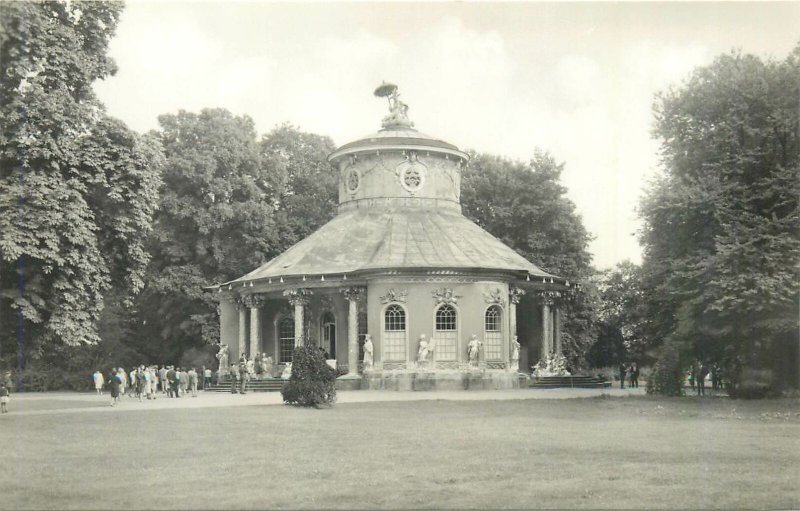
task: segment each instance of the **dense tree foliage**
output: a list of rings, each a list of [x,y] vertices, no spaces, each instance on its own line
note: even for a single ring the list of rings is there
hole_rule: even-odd
[[[150,249],[153,255],[148,285],[137,303],[139,320],[134,336],[144,339],[142,350],[150,356],[179,362],[181,353],[190,347],[218,341],[219,327],[215,296],[203,291],[203,287],[242,276],[276,256],[330,219],[334,212],[335,174],[325,158],[334,147],[330,139],[300,132],[289,126],[280,126],[258,141],[253,121],[248,116],[236,116],[223,109],[206,109],[198,113],[181,112],[160,117],[160,135],[166,157],[161,198]]]
[[[566,189],[559,181],[564,164],[558,164],[549,154],[537,151],[530,162],[513,161],[497,156],[473,153],[469,166],[463,171],[461,199],[464,214],[526,258],[547,271],[565,278],[573,283],[580,282],[586,283],[593,272],[590,255],[587,249],[590,238],[573,204],[566,196]],[[575,295],[573,299],[560,304],[565,314],[562,340],[566,354],[573,366],[581,364],[595,337],[595,292],[583,292]]]
[[[17,336],[22,336],[23,349],[18,355],[35,358],[72,346],[99,342],[97,323],[113,282],[115,300],[124,305],[142,288],[149,256],[144,244],[151,227],[151,215],[156,204],[162,153],[156,140],[133,133],[120,122],[108,117],[92,91],[92,82],[112,75],[117,68],[107,55],[108,43],[117,25],[122,7],[120,3],[76,2],[1,2],[0,9],[0,345],[5,353],[16,352]]]
[[[598,335],[596,343],[591,347],[588,357],[590,364],[596,367],[615,365],[621,362],[636,361],[641,365],[648,365],[652,360],[649,352],[652,340],[645,336],[646,317],[643,303],[645,291],[642,287],[640,267],[628,261],[623,261],[611,269],[600,272],[594,278],[598,293]]]
[[[763,61],[756,57],[735,53],[718,57],[712,65],[696,70],[685,85],[657,97],[655,135],[661,139],[664,173],[647,194],[640,207],[645,224],[642,236],[645,252],[642,287],[647,290],[648,335],[677,344],[684,358],[699,357],[725,364],[724,372],[736,381],[743,367],[771,369],[778,383],[797,382],[798,296],[800,241],[798,234],[800,183],[800,45],[783,62]]]

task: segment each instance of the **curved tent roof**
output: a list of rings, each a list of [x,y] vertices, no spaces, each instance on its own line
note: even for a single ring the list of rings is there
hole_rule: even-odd
[[[343,274],[368,270],[428,269],[491,270],[524,272],[532,276],[557,278],[534,265],[457,211],[403,207],[379,209],[355,209],[343,212],[309,236],[293,246],[279,256],[246,275],[230,282],[244,282],[286,276]]]

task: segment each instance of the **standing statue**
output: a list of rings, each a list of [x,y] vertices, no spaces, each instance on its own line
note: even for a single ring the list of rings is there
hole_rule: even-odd
[[[473,334],[470,339],[467,349],[467,353],[470,367],[478,367],[479,355],[482,343],[480,342],[475,334]]]
[[[430,362],[429,357],[433,350],[433,339],[429,343],[426,339],[425,334],[421,334],[419,338],[419,343],[418,356],[417,361],[419,366],[426,366]]]
[[[563,355],[551,352],[544,359],[539,361],[533,368],[533,375],[538,377],[557,376],[568,376],[571,374],[567,368],[567,360]]]
[[[511,342],[511,369],[518,372],[519,366],[520,350],[521,346],[518,341],[518,337],[515,335]]]
[[[265,354],[267,353],[262,353],[261,364],[262,374],[265,376],[272,377],[272,357]]]
[[[220,376],[227,374],[229,370],[229,348],[227,344],[222,344],[219,346],[219,350],[216,356],[219,362],[219,366],[218,371]]]
[[[363,359],[363,367],[364,371],[372,369],[374,362],[373,355],[374,351],[374,347],[371,338],[370,334],[366,334],[363,347],[364,354]]]

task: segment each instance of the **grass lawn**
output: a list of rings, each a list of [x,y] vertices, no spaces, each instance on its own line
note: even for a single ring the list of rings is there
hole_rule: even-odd
[[[98,413],[77,412],[0,417],[0,434],[6,446],[0,471],[0,509],[52,508],[103,509],[181,508],[479,508],[800,508],[800,407],[797,400],[746,402],[723,399],[658,399],[631,397],[557,400],[485,401],[441,401],[341,404],[317,411],[276,405]]]

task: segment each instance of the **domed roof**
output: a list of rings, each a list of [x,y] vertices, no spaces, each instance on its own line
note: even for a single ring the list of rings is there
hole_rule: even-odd
[[[420,132],[411,127],[401,126],[391,126],[343,145],[335,151],[328,157],[329,161],[333,161],[343,156],[363,152],[398,149],[414,150],[446,153],[466,160],[470,157],[453,144]]]

